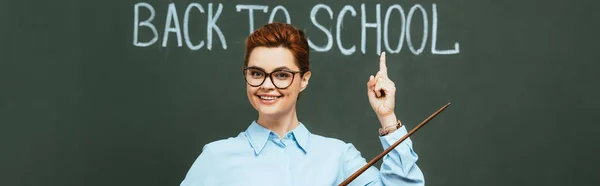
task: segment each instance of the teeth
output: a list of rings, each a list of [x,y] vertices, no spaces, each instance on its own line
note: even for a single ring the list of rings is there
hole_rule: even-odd
[[[277,98],[278,97],[264,96],[260,96],[261,99],[269,100],[273,100]]]

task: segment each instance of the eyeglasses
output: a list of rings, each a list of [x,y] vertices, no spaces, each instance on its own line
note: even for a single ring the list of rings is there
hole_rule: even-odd
[[[276,70],[270,73],[266,73],[263,69],[256,67],[249,67],[243,66],[243,72],[245,80],[250,86],[255,87],[261,86],[265,82],[267,75],[275,87],[279,89],[284,89],[290,86],[292,83],[296,73],[300,73],[302,71],[295,71],[284,69]]]

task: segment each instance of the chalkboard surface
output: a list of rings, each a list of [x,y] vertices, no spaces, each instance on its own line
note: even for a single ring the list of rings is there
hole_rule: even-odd
[[[289,22],[305,31],[310,41],[312,78],[298,105],[299,118],[313,133],[338,138],[355,145],[368,160],[383,150],[377,136],[378,122],[367,100],[366,85],[369,75],[377,73],[379,52],[387,51],[389,77],[398,85],[396,113],[409,130],[448,101],[454,104],[411,137],[428,185],[485,186],[522,185],[600,185],[600,137],[600,127],[596,119],[600,104],[598,35],[600,28],[597,1],[484,1],[478,0],[450,1],[161,1],[120,0],[116,1],[20,1],[0,1],[0,185],[43,185],[54,186],[77,185],[178,185],[205,143],[233,136],[246,129],[257,114],[248,102],[240,69],[243,64],[244,40],[251,30],[271,21]]]

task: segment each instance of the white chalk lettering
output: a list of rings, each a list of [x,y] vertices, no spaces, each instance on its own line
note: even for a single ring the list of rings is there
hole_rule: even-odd
[[[332,9],[328,6],[324,4],[316,4],[312,9],[310,15],[311,20],[314,25],[326,34],[328,39],[326,45],[322,47],[318,46],[311,41],[309,37],[308,39],[308,43],[310,47],[316,51],[320,52],[324,52],[328,51],[332,48],[333,42],[332,43],[333,38],[331,33],[329,29],[326,28],[317,22],[316,17],[316,15],[320,9],[326,9],[329,14],[330,19],[333,19],[333,13]]]
[[[204,45],[204,41],[202,39],[198,45],[193,45],[193,44],[190,39],[189,32],[189,25],[188,27],[189,22],[189,18],[190,12],[192,9],[193,8],[197,8],[201,13],[205,13],[204,10],[200,4],[196,3],[191,3],[186,9],[184,16],[183,28],[184,36],[185,41],[187,46],[192,50],[199,50]]]
[[[421,54],[425,47],[427,41],[428,33],[428,20],[426,11],[420,4],[416,4],[409,10],[406,27],[406,38],[409,48],[413,54],[417,55]],[[419,49],[415,49],[412,43],[411,32],[411,28],[410,30],[412,18],[414,13],[418,8],[421,12],[423,17],[423,36],[421,41],[421,45]]]
[[[458,54],[459,52],[459,43],[455,41],[454,48],[455,49],[441,50],[436,49],[437,43],[437,39],[438,21],[437,6],[434,2],[434,4],[432,4],[433,23],[432,27],[432,33],[431,50],[432,54],[440,54],[445,55],[454,54]]]
[[[236,5],[236,10],[237,12],[241,12],[242,10],[247,9],[248,10],[249,18],[249,31],[251,34],[254,30],[254,10],[261,10],[265,13],[267,13],[268,9],[268,6],[262,5]]]
[[[169,32],[174,32],[176,33],[178,46],[181,47],[182,45],[181,30],[179,25],[179,21],[174,3],[170,3],[168,8],[167,19],[165,25],[165,27],[163,37],[163,41],[162,46],[166,48],[169,36]],[[174,22],[175,27],[171,27],[171,22]]]
[[[144,2],[139,2],[141,3],[136,3],[134,6],[134,33],[133,42],[134,46],[142,47],[146,47],[151,45],[155,43],[158,39],[158,32],[155,26],[151,23],[153,20],[155,16],[155,11],[153,7],[149,4]],[[154,35],[152,39],[150,41],[146,42],[140,42],[138,37],[139,27],[140,27],[143,26],[147,27],[151,29]],[[139,21],[139,11],[140,7],[144,7],[150,11],[150,17],[144,21],[140,22]]]
[[[338,47],[341,53],[345,55],[352,55],[356,50],[355,44],[349,49],[344,48],[341,39],[341,32],[343,24],[343,20],[346,12],[350,11],[352,16],[355,17],[357,13],[353,7],[349,5],[347,5],[343,7],[343,8],[339,13],[337,20],[336,29],[336,39]]]
[[[218,6],[217,10],[215,14],[213,14],[213,4],[209,2],[208,9],[208,10],[207,31],[207,47],[210,51],[212,48],[212,36],[213,30],[215,31],[219,38],[223,49],[227,49],[227,46],[225,38],[221,30],[216,23],[218,20],[220,16],[222,11],[222,7],[223,7],[221,3],[218,4]]]
[[[393,54],[401,53],[403,50],[414,55],[422,55],[429,48],[432,55],[452,55],[460,53],[460,44],[458,40],[443,40],[438,38],[446,36],[438,31],[443,29],[439,27],[438,7],[436,3],[431,4],[431,15],[425,7],[429,5],[416,4],[405,6],[398,4],[389,4],[383,13],[381,4],[373,3],[361,3],[359,11],[357,6],[343,4],[339,12],[334,11],[329,5],[322,3],[314,5],[310,11],[310,22],[315,26],[306,28],[299,28],[306,32],[307,41],[311,50],[318,52],[330,52],[336,44],[340,54],[346,56],[375,52],[379,54],[383,51]],[[224,24],[229,28],[240,29],[245,25],[231,25],[239,22],[218,23],[219,17],[224,16],[224,5],[220,3],[211,3],[203,4],[192,1],[187,3],[187,7],[184,12],[177,12],[174,1],[159,9],[166,12],[165,16],[164,29],[159,32],[155,19],[156,15],[155,8],[149,2],[139,2],[134,4],[133,31],[133,46],[138,47],[147,47],[156,44],[166,48],[168,44],[175,45],[174,41],[169,42],[169,37],[177,37],[177,47],[182,48],[183,41],[189,50],[196,51],[205,48],[209,51],[220,42],[223,49],[227,49],[226,37],[220,26]],[[245,16],[247,10],[249,34],[255,31],[255,12],[262,11],[268,18],[268,23],[279,22],[292,23],[290,10],[282,5],[270,5],[236,4],[236,13]],[[195,35],[194,31],[205,23],[196,21],[196,16],[206,16],[206,27],[200,30],[206,29],[206,37]],[[360,23],[360,33],[346,25],[356,25]],[[183,14],[183,21],[177,18]],[[367,46],[371,48],[367,53]],[[301,19],[297,22],[307,21]],[[162,38],[162,42],[158,41]]]
[[[361,4],[361,50],[364,55],[366,52],[366,28],[375,28],[377,29],[376,34],[377,32],[377,54],[381,54],[381,21],[380,8],[380,4],[376,4],[376,22],[374,23],[367,23],[366,18],[365,3]]]
[[[272,9],[269,20],[269,23],[272,23],[277,12],[280,10],[284,13],[286,19],[286,23],[291,24],[291,19],[289,13],[286,8],[280,5]]]
[[[389,53],[398,53],[400,52],[403,45],[405,32],[406,28],[406,19],[404,11],[400,5],[395,4],[391,6],[387,9],[386,14],[384,18],[384,30],[383,28],[384,45]],[[397,46],[396,49],[392,49],[390,46],[389,42],[389,38],[388,34],[389,30],[389,21],[391,14],[393,10],[398,10],[399,13],[401,18],[401,30],[399,38],[399,41]]]

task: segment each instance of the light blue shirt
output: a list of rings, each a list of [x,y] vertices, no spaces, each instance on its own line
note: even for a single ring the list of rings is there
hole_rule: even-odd
[[[237,137],[216,141],[205,145],[202,152],[193,164],[180,185],[183,186],[330,186],[339,184],[367,163],[360,153],[351,143],[310,133],[302,123],[295,129],[287,133],[282,140],[277,134],[263,127],[254,121],[246,131],[240,133]],[[380,172],[376,167],[371,167],[350,184],[354,186],[374,185],[401,186],[424,186],[424,178],[422,172],[416,164],[418,157],[412,148],[411,139],[407,139],[384,157]],[[383,148],[387,148],[407,133],[405,127],[403,126],[394,132],[380,138]]]

